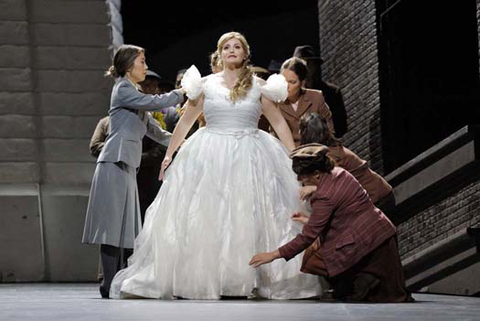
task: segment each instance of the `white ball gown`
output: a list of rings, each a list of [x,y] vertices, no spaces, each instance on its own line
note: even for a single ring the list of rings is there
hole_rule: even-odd
[[[256,269],[248,264],[253,255],[259,252],[272,251],[294,238],[301,231],[301,225],[291,220],[291,214],[300,208],[299,193],[300,186],[291,168],[291,162],[286,149],[278,139],[267,133],[257,129],[262,106],[260,100],[262,94],[277,102],[286,98],[287,85],[283,76],[273,75],[263,87],[256,78],[246,97],[234,103],[229,98],[229,89],[223,87],[217,74],[210,75],[202,79],[197,69],[193,65],[186,74],[182,83],[190,98],[203,92],[205,99],[203,109],[207,125],[194,133],[182,146],[165,175],[163,184],[155,200],[147,210],[144,226],[135,241],[134,253],[129,259],[127,268],[118,272],[113,280],[110,292],[111,298],[125,298],[137,296],[150,298],[171,299],[178,297],[192,299],[219,299],[223,296],[236,296],[259,297],[271,299],[292,299],[313,297],[320,295],[321,289],[317,276],[300,273],[302,254],[287,262],[282,259]]]

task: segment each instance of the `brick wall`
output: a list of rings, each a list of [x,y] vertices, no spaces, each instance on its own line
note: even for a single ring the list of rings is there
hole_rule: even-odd
[[[323,78],[340,86],[344,97],[348,117],[349,131],[343,138],[345,144],[363,158],[370,161],[371,167],[379,173],[383,173],[383,165],[381,157],[380,110],[378,72],[377,39],[375,7],[375,1],[371,0],[361,1],[323,1],[318,1],[320,33],[320,47],[322,57],[325,61],[323,65]]]
[[[399,248],[402,259],[406,258],[422,250],[427,248],[467,227],[478,227],[480,224],[480,182],[474,182],[460,190],[453,195],[441,201],[418,214],[398,227],[399,240]]]
[[[423,211],[399,226],[398,230],[399,238],[399,248],[402,259],[406,258],[446,238],[467,227],[480,227],[480,181],[476,181],[461,189],[452,195]],[[479,43],[480,45],[480,0],[477,0],[477,12]]]
[[[320,44],[321,54],[325,61],[323,65],[323,75],[325,79],[338,85],[342,88],[349,119],[349,132],[342,138],[345,144],[364,159],[369,160],[372,168],[379,173],[383,173],[381,146],[379,72],[377,49],[376,9],[374,0],[346,2],[318,0],[320,35]],[[476,226],[480,225],[480,182],[476,181],[455,192],[450,196],[416,215],[398,227],[400,252],[404,259],[458,231],[466,227]],[[477,0],[477,17],[480,22],[480,0]]]

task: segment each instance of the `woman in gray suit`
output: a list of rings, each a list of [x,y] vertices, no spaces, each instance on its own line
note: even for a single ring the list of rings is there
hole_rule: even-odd
[[[142,138],[146,135],[163,145],[168,146],[171,134],[161,128],[148,112],[175,105],[182,102],[184,93],[182,88],[163,95],[149,95],[141,93],[138,89],[137,84],[145,79],[147,67],[143,48],[131,45],[122,45],[115,54],[113,64],[107,74],[117,79],[112,91],[109,113],[110,121],[110,130],[104,146],[97,160],[97,164],[92,182],[82,243],[101,244],[101,255],[104,277],[100,288],[100,292],[103,298],[108,298],[111,281],[116,273],[121,267],[121,249],[132,249],[134,245],[134,240],[141,228],[141,220],[136,178],[136,170],[140,165],[142,150]]]

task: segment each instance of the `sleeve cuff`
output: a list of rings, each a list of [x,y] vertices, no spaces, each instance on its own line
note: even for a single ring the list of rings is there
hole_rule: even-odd
[[[286,252],[285,246],[281,246],[283,247],[278,248],[279,253],[281,257],[285,259],[287,261],[288,261],[292,258],[288,256]]]

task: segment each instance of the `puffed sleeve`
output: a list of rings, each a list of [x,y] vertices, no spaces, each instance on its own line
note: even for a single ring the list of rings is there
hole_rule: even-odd
[[[201,75],[199,71],[194,64],[185,72],[181,82],[181,86],[185,89],[187,97],[192,100],[197,99],[203,92],[203,84]]]
[[[286,80],[283,75],[277,74],[272,74],[267,80],[265,84],[261,88],[262,95],[271,100],[277,103],[282,102],[286,100],[288,96],[288,85]]]

